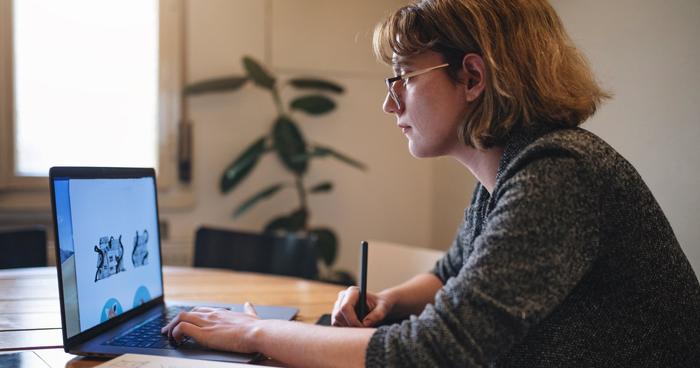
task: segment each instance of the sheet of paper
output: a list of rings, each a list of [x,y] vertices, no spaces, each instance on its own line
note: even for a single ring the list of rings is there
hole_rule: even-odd
[[[135,354],[125,354],[99,365],[98,367],[107,368],[188,368],[192,367],[207,368],[220,368],[243,367],[260,367],[255,365],[236,363],[232,363],[213,361],[197,360],[181,358],[158,356]]]

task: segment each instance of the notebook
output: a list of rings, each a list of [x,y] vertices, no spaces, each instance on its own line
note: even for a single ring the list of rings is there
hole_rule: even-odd
[[[239,354],[207,350],[190,339],[176,347],[160,334],[160,328],[179,312],[200,305],[226,308],[242,312],[242,304],[188,303],[184,305],[171,305],[164,302],[158,209],[155,170],[146,168],[117,168],[53,167],[49,173],[53,214],[64,348],[66,352],[79,355],[111,357],[127,353],[178,357],[235,362],[250,362],[257,357],[252,354]],[[260,318],[291,320],[299,310],[289,307],[255,306]]]
[[[260,365],[254,365],[241,363],[219,362],[186,359],[169,357],[151,356],[136,354],[125,354],[101,364],[96,367],[103,368],[161,368],[165,367],[170,368],[189,368],[193,367],[204,368],[243,368],[260,367]]]

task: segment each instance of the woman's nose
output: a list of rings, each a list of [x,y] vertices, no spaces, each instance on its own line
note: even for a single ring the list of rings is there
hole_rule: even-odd
[[[396,103],[389,93],[387,92],[384,102],[382,107],[384,112],[390,114],[399,114],[400,112],[400,108]]]

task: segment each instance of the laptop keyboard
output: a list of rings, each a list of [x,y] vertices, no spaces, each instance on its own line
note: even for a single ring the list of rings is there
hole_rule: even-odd
[[[159,316],[155,316],[121,335],[106,341],[103,345],[132,347],[149,348],[173,349],[176,347],[170,343],[166,335],[161,334],[161,328],[165,326],[170,320],[176,317],[179,312],[191,310],[194,307],[186,306],[171,306],[166,308],[166,313]]]

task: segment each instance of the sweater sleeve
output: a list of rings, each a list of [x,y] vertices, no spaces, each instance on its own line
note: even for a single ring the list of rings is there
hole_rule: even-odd
[[[463,229],[466,225],[466,221],[463,221],[460,226],[454,239],[451,246],[442,258],[437,261],[431,272],[433,274],[441,280],[443,284],[451,277],[457,275],[462,266],[463,262],[462,254],[463,252],[461,247],[463,234]]]
[[[598,250],[598,200],[595,180],[573,157],[541,158],[529,163],[508,177],[503,177],[494,194],[494,206],[488,215],[482,233],[474,241],[472,250],[456,276],[449,278],[444,286],[436,295],[434,304],[429,304],[419,316],[413,316],[399,324],[379,328],[371,338],[366,353],[366,367],[466,366],[471,367],[486,366],[524,337],[530,328],[538,323],[558,306],[590,268]]]

